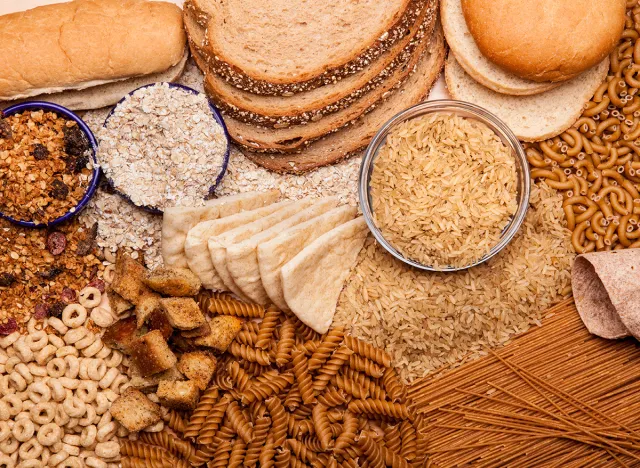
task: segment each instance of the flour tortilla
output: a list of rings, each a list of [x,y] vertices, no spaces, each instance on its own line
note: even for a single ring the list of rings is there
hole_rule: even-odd
[[[222,280],[225,286],[225,289],[234,293],[242,299],[249,302],[250,300],[235,283],[227,268],[227,260],[226,249],[235,244],[244,241],[292,216],[305,209],[314,202],[310,199],[305,199],[295,202],[291,202],[286,206],[271,214],[248,224],[243,225],[217,236],[210,237],[208,241],[208,247],[212,263],[218,275]]]
[[[255,210],[245,211],[236,214],[199,223],[188,232],[184,245],[184,249],[189,269],[197,275],[206,289],[224,290],[225,286],[212,264],[207,242],[209,238],[231,230],[243,225],[248,224],[269,215],[290,204],[290,200],[285,202],[274,203]]]
[[[326,333],[331,325],[336,308],[338,299],[350,270],[355,264],[358,254],[363,246],[369,231],[363,217],[359,217],[340,226],[320,236],[281,268],[281,277],[285,300],[292,312],[304,323],[320,334]]]
[[[269,241],[261,243],[257,249],[257,256],[262,284],[272,303],[282,310],[289,310],[284,297],[280,272],[282,267],[307,246],[322,235],[354,218],[357,212],[355,207],[343,206],[334,209],[298,225],[283,231],[276,237]]]
[[[229,246],[226,252],[227,268],[236,285],[241,289],[244,294],[256,303],[265,305],[271,302],[262,284],[257,254],[257,246],[274,238],[284,231],[318,216],[336,207],[339,201],[337,197],[328,197],[317,201],[304,210],[261,232],[242,242]]]
[[[625,250],[591,253],[578,256],[574,264],[572,274],[572,288],[577,309],[586,327],[592,334],[611,339],[621,338],[632,335],[640,340],[640,249],[629,249]]]
[[[215,219],[237,213],[243,210],[252,210],[275,202],[280,197],[280,193],[277,189],[265,192],[250,192],[228,196],[208,201],[203,207],[172,207],[164,209],[162,232],[161,252],[165,266],[181,268],[188,268],[188,264],[184,250],[184,245],[188,231],[198,223],[206,220]]]

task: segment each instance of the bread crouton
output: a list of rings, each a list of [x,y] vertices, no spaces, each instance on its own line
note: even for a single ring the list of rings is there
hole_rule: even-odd
[[[166,407],[178,410],[193,410],[198,402],[199,396],[199,390],[196,384],[192,380],[180,381],[168,381],[164,380],[158,383],[157,395],[161,404]]]
[[[161,332],[164,339],[167,340],[170,338],[174,330],[169,322],[166,313],[162,308],[157,310],[153,311],[146,321],[145,326],[149,332],[150,331],[157,330]]]
[[[147,319],[154,311],[159,310],[163,310],[160,302],[161,296],[157,294],[153,293],[148,293],[141,296],[138,303],[135,308],[135,312],[137,321],[137,327],[140,328],[142,327]]]
[[[240,330],[242,326],[243,321],[237,317],[231,316],[214,316],[209,323],[211,329],[211,333],[205,336],[196,338],[193,342],[197,345],[212,348],[220,352],[225,352]]]
[[[180,358],[177,365],[177,369],[188,379],[192,380],[201,391],[206,390],[216,369],[217,361],[215,357],[207,352],[199,351],[184,353]]]
[[[107,296],[111,310],[117,315],[120,315],[128,310],[133,309],[134,305],[115,292],[111,287],[107,287],[106,292]]]
[[[198,327],[204,324],[206,319],[194,299],[190,298],[163,298],[161,302],[170,324],[175,328],[183,330],[190,330]]]
[[[104,333],[102,339],[103,343],[113,349],[116,349],[120,351],[127,351],[132,343],[137,337],[136,318],[132,316],[118,321],[107,328]]]
[[[180,372],[176,366],[173,367],[167,370],[144,378],[137,367],[133,363],[130,367],[130,382],[131,386],[138,389],[144,393],[149,393],[155,391],[160,381],[166,380],[171,381],[184,379],[184,375]]]
[[[112,416],[123,426],[128,430],[133,432],[142,430],[160,421],[161,417],[160,407],[147,398],[143,393],[136,389],[129,387],[112,404],[110,410]]]
[[[154,330],[131,342],[129,349],[133,363],[139,370],[141,376],[146,377],[156,373],[164,371],[176,365],[177,359],[175,355],[170,349],[162,334],[159,330]]]
[[[211,331],[210,327],[208,322],[206,322],[202,325],[194,329],[190,330],[182,330],[180,333],[181,336],[185,338],[195,338],[208,335]]]
[[[123,253],[118,255],[115,268],[115,272],[111,287],[114,291],[128,301],[137,305],[141,295],[146,294],[150,292],[149,288],[142,281],[146,272],[146,268],[128,255]]]
[[[184,268],[159,268],[155,270],[147,272],[143,281],[151,289],[164,295],[178,297],[191,296],[195,296],[200,289],[201,285],[200,279],[188,269]]]

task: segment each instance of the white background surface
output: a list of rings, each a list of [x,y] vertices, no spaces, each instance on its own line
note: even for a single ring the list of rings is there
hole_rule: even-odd
[[[0,0],[0,15],[19,11],[23,11],[32,8],[43,5],[57,3],[61,3],[68,0]],[[427,100],[442,99],[446,99],[450,98],[446,89],[444,78],[441,76],[434,86],[434,87]],[[166,1],[170,1],[181,6],[184,2],[184,0],[164,0]]]

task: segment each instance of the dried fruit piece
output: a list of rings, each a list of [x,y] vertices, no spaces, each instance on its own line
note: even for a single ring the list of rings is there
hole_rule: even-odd
[[[51,254],[55,255],[59,255],[64,252],[66,248],[67,242],[65,235],[59,231],[53,231],[48,234],[47,241],[47,248]]]
[[[0,335],[9,335],[14,332],[17,331],[18,327],[17,321],[13,318],[9,318],[7,322],[2,324],[0,324]]]
[[[50,196],[57,199],[61,200],[65,200],[69,193],[69,187],[65,183],[58,179],[55,179],[52,183],[52,188],[50,192]]]
[[[98,224],[96,221],[91,227],[87,233],[86,238],[79,242],[76,252],[78,256],[83,256],[87,255],[93,251],[98,231]]]
[[[96,278],[95,277],[92,281],[87,284],[87,287],[93,287],[97,289],[102,293],[106,292],[105,291],[105,283],[103,280]]]
[[[62,315],[63,311],[66,307],[66,304],[63,302],[57,301],[59,302],[56,302],[51,305],[49,310],[50,316],[60,318]]]
[[[62,290],[60,297],[62,301],[68,304],[74,302],[76,299],[76,291],[70,288],[66,287]]]
[[[72,125],[74,126],[64,128],[64,144],[66,153],[73,156],[83,156],[85,152],[91,148],[86,137],[82,131],[77,125]]]
[[[49,314],[50,312],[50,308],[48,304],[44,303],[41,303],[36,305],[34,310],[33,317],[37,320],[42,320],[46,318]]]
[[[8,287],[12,285],[16,280],[15,276],[9,273],[3,272],[4,273],[0,273],[0,287]]]
[[[43,144],[39,143],[38,143],[34,145],[32,153],[35,159],[39,161],[46,159],[49,155],[49,150]]]
[[[4,120],[0,120],[0,138],[5,139],[11,139],[13,135],[11,127],[9,123]]]
[[[42,278],[48,280],[52,280],[64,271],[60,268],[58,267],[54,267],[49,270],[44,272],[38,272],[37,275]]]

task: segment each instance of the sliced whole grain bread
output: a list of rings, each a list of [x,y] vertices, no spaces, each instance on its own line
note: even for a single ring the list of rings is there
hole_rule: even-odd
[[[513,95],[531,95],[540,93],[557,87],[561,83],[539,82],[523,79],[498,67],[483,55],[476,44],[466,24],[462,9],[461,0],[441,0],[440,17],[447,42],[456,59],[462,68],[475,80],[484,86],[499,93]]]
[[[377,87],[395,71],[409,60],[422,36],[430,36],[437,16],[434,2],[427,2],[422,12],[406,36],[378,58],[360,71],[331,84],[289,96],[263,96],[254,94],[235,87],[215,73],[208,73],[205,86],[208,96],[222,112],[244,123],[280,128],[319,120],[325,115],[339,111],[350,105],[356,100]],[[202,46],[205,30],[198,23],[194,14],[187,12],[185,16],[185,26],[189,35],[192,54],[201,66],[206,69],[206,51]]]
[[[269,154],[243,150],[244,155],[255,163],[272,171],[283,173],[303,173],[322,166],[332,164],[353,154],[367,145],[380,127],[397,113],[422,101],[427,95],[440,74],[444,63],[446,49],[442,30],[438,24],[433,34],[428,47],[416,66],[414,71],[399,89],[387,99],[377,103],[373,110],[338,131],[312,143],[299,154]]]
[[[376,104],[392,95],[410,75],[429,44],[430,37],[423,37],[418,43],[414,52],[403,66],[397,69],[381,84],[342,110],[323,116],[318,120],[306,124],[277,129],[262,127],[244,123],[228,116],[224,117],[230,137],[239,145],[254,151],[276,153],[301,151],[313,141],[337,130],[373,109]]]
[[[563,132],[575,122],[583,111],[585,103],[589,100],[606,77],[609,67],[609,58],[558,87],[539,94],[528,96],[513,96],[497,93],[483,86],[470,77],[458,63],[453,54],[449,54],[446,65],[445,74],[448,89],[453,98],[473,103],[491,112],[506,123],[521,141],[539,141],[551,138]]]
[[[315,2],[307,0],[274,0],[270,2],[248,2],[241,0],[188,0],[184,10],[194,12],[200,24],[207,25],[207,44],[209,66],[232,85],[256,94],[277,95],[306,91],[335,81],[357,72],[373,61],[403,38],[415,22],[426,2],[434,4],[437,0],[361,0],[357,2],[334,0]]]

